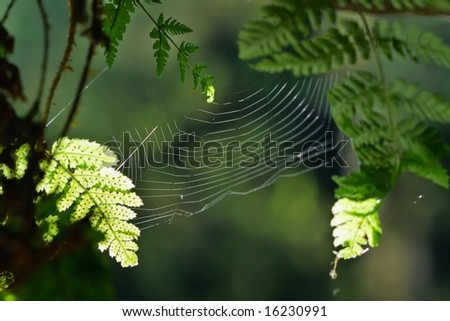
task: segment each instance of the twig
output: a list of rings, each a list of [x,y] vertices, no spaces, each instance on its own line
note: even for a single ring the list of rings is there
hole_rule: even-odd
[[[85,60],[85,64],[82,73],[78,86],[75,96],[75,98],[71,108],[70,113],[63,129],[60,135],[60,137],[66,136],[70,127],[74,117],[78,109],[82,94],[84,88],[88,77],[90,66],[94,53],[95,43],[92,41],[89,46],[87,55]]]
[[[47,124],[48,117],[56,90],[60,82],[63,73],[66,68],[68,62],[71,55],[74,44],[75,33],[77,24],[74,9],[74,5],[73,0],[69,0],[69,27],[67,36],[67,40],[65,50],[57,71],[53,80],[48,97],[46,103],[42,122]]]
[[[44,35],[44,41],[43,58],[41,68],[41,72],[38,93],[32,108],[28,114],[28,118],[32,118],[36,113],[38,111],[42,95],[46,80],[46,76],[48,63],[49,37],[49,30],[50,28],[47,14],[43,5],[42,0],[37,0],[37,2],[43,25]]]
[[[75,96],[75,98],[71,108],[70,113],[63,129],[61,133],[60,137],[66,136],[70,127],[74,117],[78,109],[82,94],[85,87],[89,72],[96,45],[96,41],[91,34],[90,42],[87,55],[85,61],[85,63],[78,86]],[[92,0],[92,16],[91,31],[93,29],[99,14],[99,7],[98,0]]]
[[[11,10],[14,5],[16,1],[17,0],[11,0],[2,18],[0,22],[0,25],[3,25],[7,19]]]

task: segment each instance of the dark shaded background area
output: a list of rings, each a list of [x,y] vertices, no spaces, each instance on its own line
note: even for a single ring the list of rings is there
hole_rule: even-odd
[[[331,299],[354,300],[407,300],[450,299],[450,260],[448,252],[450,242],[449,191],[412,176],[403,177],[382,208],[383,235],[380,246],[358,259],[340,263],[338,280],[331,280],[328,274],[333,260],[330,221],[334,201],[331,175],[342,172],[339,168],[325,168],[293,178],[281,179],[271,186],[246,196],[232,196],[201,214],[145,230],[140,239],[140,266],[130,269],[122,269],[103,254],[80,254],[75,267],[66,269],[68,276],[58,277],[57,268],[47,267],[35,277],[39,280],[47,280],[49,297],[74,299],[111,298],[112,287],[100,286],[112,280],[117,299],[130,300],[327,300]],[[206,105],[205,98],[191,88],[191,84],[180,85],[176,62],[172,59],[163,77],[156,79],[150,40],[147,34],[153,26],[141,12],[137,12],[121,46],[116,64],[112,71],[106,71],[87,89],[71,136],[105,142],[125,131],[150,129],[156,124],[178,117],[193,108]],[[237,32],[244,22],[255,16],[262,1],[198,1],[166,1],[167,5],[150,7],[155,16],[162,10],[192,27],[195,31],[188,38],[198,43],[202,49],[195,57],[207,63],[216,80],[217,100],[226,100],[227,94],[244,89],[260,77],[237,59]],[[13,60],[22,67],[22,76],[28,96],[33,96],[37,87],[42,47],[42,35],[39,27],[30,28],[30,22],[37,21],[37,9],[26,1],[19,1],[7,25],[16,38],[16,48]],[[396,61],[385,65],[391,79],[399,77],[418,82],[427,89],[439,92],[450,99],[449,72],[438,68],[420,66]],[[46,0],[45,4],[50,14],[52,43],[50,72],[55,70],[64,46],[67,22],[65,2]],[[72,100],[85,46],[84,40],[79,40],[71,65],[76,72],[65,74],[52,113],[56,113]],[[450,43],[449,20],[428,18],[409,18],[405,21],[436,32]],[[88,295],[75,292],[65,296],[59,289],[78,286],[76,281],[89,286],[94,294]],[[49,129],[49,141],[59,131],[65,117],[60,117]],[[105,68],[100,51],[96,58],[96,75]],[[110,279],[104,264],[111,264],[114,274]],[[42,298],[36,293],[29,293],[23,296],[30,299]],[[354,164],[351,151],[347,151],[346,159]],[[450,143],[449,128],[443,129]],[[0,4],[0,12],[4,11],[6,0]],[[73,284],[63,283],[69,279],[76,280]]]

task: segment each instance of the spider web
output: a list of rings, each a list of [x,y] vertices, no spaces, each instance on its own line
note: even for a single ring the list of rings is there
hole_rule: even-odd
[[[137,210],[139,214],[134,223],[143,230],[163,222],[170,221],[178,216],[190,216],[204,211],[232,194],[245,195],[269,186],[281,177],[296,176],[328,164],[329,160],[325,156],[333,150],[332,136],[330,142],[331,119],[325,94],[336,80],[336,75],[299,79],[295,79],[285,76],[258,79],[249,89],[232,94],[228,101],[195,109],[176,120],[160,124],[154,128],[124,133],[120,141],[114,136],[114,142],[107,145],[120,156],[120,169],[136,183],[136,191],[144,201],[144,206]]]

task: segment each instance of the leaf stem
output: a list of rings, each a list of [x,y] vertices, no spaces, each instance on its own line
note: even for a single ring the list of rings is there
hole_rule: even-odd
[[[364,26],[366,32],[369,38],[372,47],[374,52],[376,64],[378,69],[379,74],[382,84],[385,84],[385,75],[381,57],[377,43],[372,34],[366,18],[364,14],[360,11],[357,12],[360,16]]]

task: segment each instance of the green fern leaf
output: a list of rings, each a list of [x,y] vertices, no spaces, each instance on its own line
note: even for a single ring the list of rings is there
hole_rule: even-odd
[[[104,235],[104,239],[98,243],[100,251],[104,251],[109,249],[109,255],[117,260],[123,267],[138,265],[138,258],[136,254],[138,247],[134,240],[140,235],[140,230],[134,225],[126,221],[130,220],[135,217],[135,212],[123,206],[109,204],[105,204],[95,208],[90,218],[90,221],[93,227]],[[108,216],[104,214],[108,212]]]
[[[442,139],[437,139],[436,132],[430,125],[426,125],[421,121],[450,123],[450,104],[441,97],[435,94],[421,90],[415,85],[398,79],[387,85],[383,84],[372,74],[368,72],[356,72],[331,90],[328,95],[332,108],[332,115],[339,128],[352,139],[352,144],[356,151],[359,159],[365,164],[376,168],[394,165],[405,151],[414,151],[419,158],[428,159],[433,154],[439,157],[445,154],[446,149]]]
[[[252,67],[258,70],[271,73],[278,73],[288,71],[297,76],[326,73],[333,68],[339,67],[347,63],[352,64],[356,62],[356,51],[349,38],[342,34],[335,28],[331,28],[322,36],[317,36],[301,42],[297,44],[297,48],[293,52],[287,51],[279,53],[275,53],[252,64]]]
[[[382,88],[380,86],[380,81],[372,73],[364,71],[357,71],[348,77],[341,83],[333,87],[328,93],[328,98],[333,108],[331,110],[333,117],[340,129],[349,136],[356,136],[355,127],[355,119],[373,121],[378,122],[373,118],[379,118],[372,108],[374,102],[379,103],[383,96]]]
[[[417,154],[418,158],[427,159],[431,154],[438,158],[442,158],[450,153],[450,147],[445,143],[443,135],[437,131],[437,129],[426,123],[413,118],[406,118],[397,124],[397,129],[400,134],[399,137],[399,141],[404,150],[410,150]]]
[[[262,9],[264,14],[262,19],[252,21],[246,24],[239,34],[238,44],[239,48],[239,58],[247,60],[269,56],[285,51],[289,48],[295,49],[300,39],[305,39],[310,36],[313,31],[321,26],[325,17],[333,22],[335,19],[335,11],[333,10],[329,1],[304,1],[284,0],[277,3],[266,6]]]
[[[402,172],[410,172],[427,179],[445,188],[449,188],[449,176],[447,171],[442,165],[439,160],[439,158],[430,156],[424,159],[413,152],[409,151],[403,154],[402,161]]]
[[[445,67],[450,68],[450,46],[446,45],[442,39],[431,33],[420,31],[416,26],[406,26],[399,21],[391,23],[385,20],[377,20],[373,28],[373,34],[374,38],[382,52],[388,59],[393,59],[394,52],[403,57],[410,57],[413,61],[439,65]]]
[[[400,11],[417,9],[428,8],[445,9],[449,10],[450,6],[445,1],[439,0],[393,0],[389,1],[381,0],[337,0],[337,8],[345,8],[350,5],[354,7],[361,6],[368,10],[377,9],[381,11],[385,10],[389,10],[389,13],[393,9]]]
[[[364,30],[356,21],[346,19],[341,21],[341,24],[351,38],[353,44],[356,48],[362,59],[370,59],[371,50],[370,43],[366,34]]]
[[[105,56],[107,65],[111,68],[115,60],[117,53],[117,47],[122,40],[128,24],[129,24],[131,17],[130,15],[134,12],[133,0],[112,0],[112,1],[105,3],[103,9],[105,16],[103,20],[103,29],[109,40],[109,44],[105,50]]]
[[[422,120],[443,123],[450,123],[450,102],[444,100],[442,96],[427,91],[414,84],[401,80],[395,80],[389,87],[391,94],[394,107],[399,109],[400,114]]]
[[[51,212],[36,220],[44,231],[43,239],[50,243],[59,231],[58,225],[61,213],[70,213],[70,221],[75,222],[83,219],[88,216],[93,228],[103,234],[104,238],[99,244],[99,249],[103,251],[109,249],[110,256],[114,258],[124,267],[137,265],[137,259],[136,252],[138,248],[135,242],[140,233],[138,228],[128,222],[137,215],[128,207],[138,207],[142,205],[142,201],[132,190],[134,186],[130,179],[111,167],[117,161],[111,152],[95,142],[64,137],[59,140],[53,145],[50,159],[42,161],[41,166],[44,176],[37,186],[37,190],[44,197],[55,194],[56,200],[56,213]]]
[[[93,142],[83,139],[70,139],[66,137],[62,137],[52,146],[51,155],[64,167],[74,169],[81,166],[86,166],[93,169],[98,169],[104,166],[112,166],[117,160],[114,154],[105,147]]]
[[[193,79],[194,83],[194,89],[198,87],[200,84],[203,94],[204,92],[207,96],[207,102],[211,104],[214,100],[215,94],[215,88],[213,84],[213,76],[209,74],[205,74],[204,72],[206,71],[207,67],[206,65],[201,63],[197,63],[192,70]]]
[[[160,14],[156,22],[156,26],[152,30],[149,35],[152,39],[156,39],[153,46],[154,54],[156,60],[157,68],[156,66],[157,75],[161,76],[166,67],[169,56],[169,52],[171,48],[171,42],[177,49],[177,55],[176,57],[179,64],[179,67],[181,82],[184,83],[186,76],[186,72],[187,66],[191,67],[193,76],[194,88],[195,90],[200,85],[203,93],[207,94],[207,102],[210,103],[214,102],[215,89],[212,75],[204,73],[207,68],[205,64],[199,63],[195,66],[193,68],[189,62],[189,56],[193,53],[198,50],[198,46],[190,42],[184,41],[178,46],[174,43],[171,37],[172,36],[180,35],[192,32],[192,29],[171,17],[165,20],[163,14]]]
[[[157,24],[150,33],[150,37],[156,40],[153,47],[157,65],[157,75],[161,76],[165,68],[169,57],[170,45],[168,36],[180,35],[192,32],[192,29],[171,17],[165,20],[162,12],[157,19]],[[199,48],[190,42],[182,42],[178,50],[177,59],[179,61],[181,78],[183,83],[185,78],[186,68],[189,55]]]
[[[278,46],[276,50],[261,51],[253,50],[254,56],[250,55],[245,56],[244,59],[256,58],[257,61],[251,65],[258,70],[271,73],[278,73],[286,71],[292,72],[295,76],[299,76],[324,73],[334,69],[340,68],[346,65],[352,65],[356,63],[358,58],[365,59],[370,59],[371,49],[368,37],[361,26],[356,21],[346,19],[342,21],[342,30],[335,27],[328,28],[325,32],[311,36],[307,39],[300,40],[298,37],[294,37],[296,42],[288,47]]]
[[[166,66],[169,55],[170,46],[168,38],[165,32],[160,26],[164,24],[164,17],[161,13],[157,21],[157,25],[152,30],[149,35],[152,38],[156,40],[153,46],[154,52],[154,56],[156,59],[157,68],[156,68],[158,76],[161,76]]]
[[[337,183],[338,187],[335,191],[335,195],[337,199],[346,198],[358,201],[362,201],[371,198],[383,199],[391,186],[389,186],[383,177],[388,176],[385,170],[375,170],[363,170],[360,172],[352,173],[348,176],[333,176],[332,179]]]
[[[421,8],[425,6],[425,1],[417,0],[391,0],[392,4],[393,7],[398,10],[410,9]]]
[[[25,143],[15,150],[13,154],[14,165],[13,169],[6,164],[0,163],[0,177],[2,173],[6,179],[20,179],[24,176],[26,171],[28,167],[28,161],[29,155],[31,148],[29,144]],[[2,153],[4,148],[0,148],[0,156]]]
[[[381,202],[379,199],[373,198],[359,201],[355,201],[347,198],[342,198],[336,202],[332,209],[333,217],[330,224],[333,228],[334,246],[340,248],[336,254],[338,258],[348,259],[363,255],[367,247],[374,247],[378,246],[380,237],[382,232],[378,211]]]
[[[192,32],[192,29],[186,25],[182,23],[181,23],[172,17],[170,17],[166,20],[164,20],[163,15],[164,14],[160,14],[158,21],[159,28],[160,28],[166,32],[170,35],[174,36],[179,35],[190,33]]]
[[[202,77],[201,81],[202,93],[206,94],[207,98],[207,103],[211,104],[212,103],[214,102],[215,96],[215,88],[213,82],[213,76],[208,74],[208,75]]]
[[[179,63],[179,66],[181,81],[183,84],[185,81],[186,73],[186,69],[188,62],[188,57],[193,53],[198,50],[198,46],[190,42],[186,42],[184,41],[179,45],[179,50],[177,54],[177,59]]]
[[[193,79],[194,85],[194,89],[198,87],[201,82],[202,74],[206,71],[207,67],[205,64],[201,63],[197,63],[192,70]]]
[[[333,118],[340,129],[349,136],[360,162],[361,172],[345,177],[333,177],[338,186],[335,193],[338,200],[332,209],[334,216],[331,222],[333,229],[334,245],[337,249],[335,265],[330,275],[336,277],[336,264],[339,259],[350,259],[364,254],[367,249],[378,245],[381,229],[378,212],[381,201],[396,182],[401,173],[410,172],[430,180],[439,185],[449,188],[449,175],[440,162],[441,158],[450,152],[450,147],[445,144],[441,135],[429,123],[434,122],[449,123],[450,104],[438,95],[422,90],[416,85],[398,79],[389,84],[380,80],[370,72],[355,72],[328,92]],[[400,24],[392,24],[380,22],[374,28],[374,36],[381,51],[391,60],[396,53],[414,60],[448,66],[450,57],[448,48],[441,40],[430,34],[422,33],[414,28],[406,28]],[[344,28],[363,58],[370,56],[362,30],[351,22],[343,22]],[[411,3],[409,7],[405,1],[397,1],[397,10],[410,9],[419,3]],[[367,2],[367,9],[371,5]],[[432,47],[429,52],[427,46]]]
[[[356,3],[361,6],[365,8],[369,9],[372,7],[367,7],[367,0],[337,0],[336,3],[338,8],[340,7],[344,7],[344,8],[349,5],[352,5]]]

